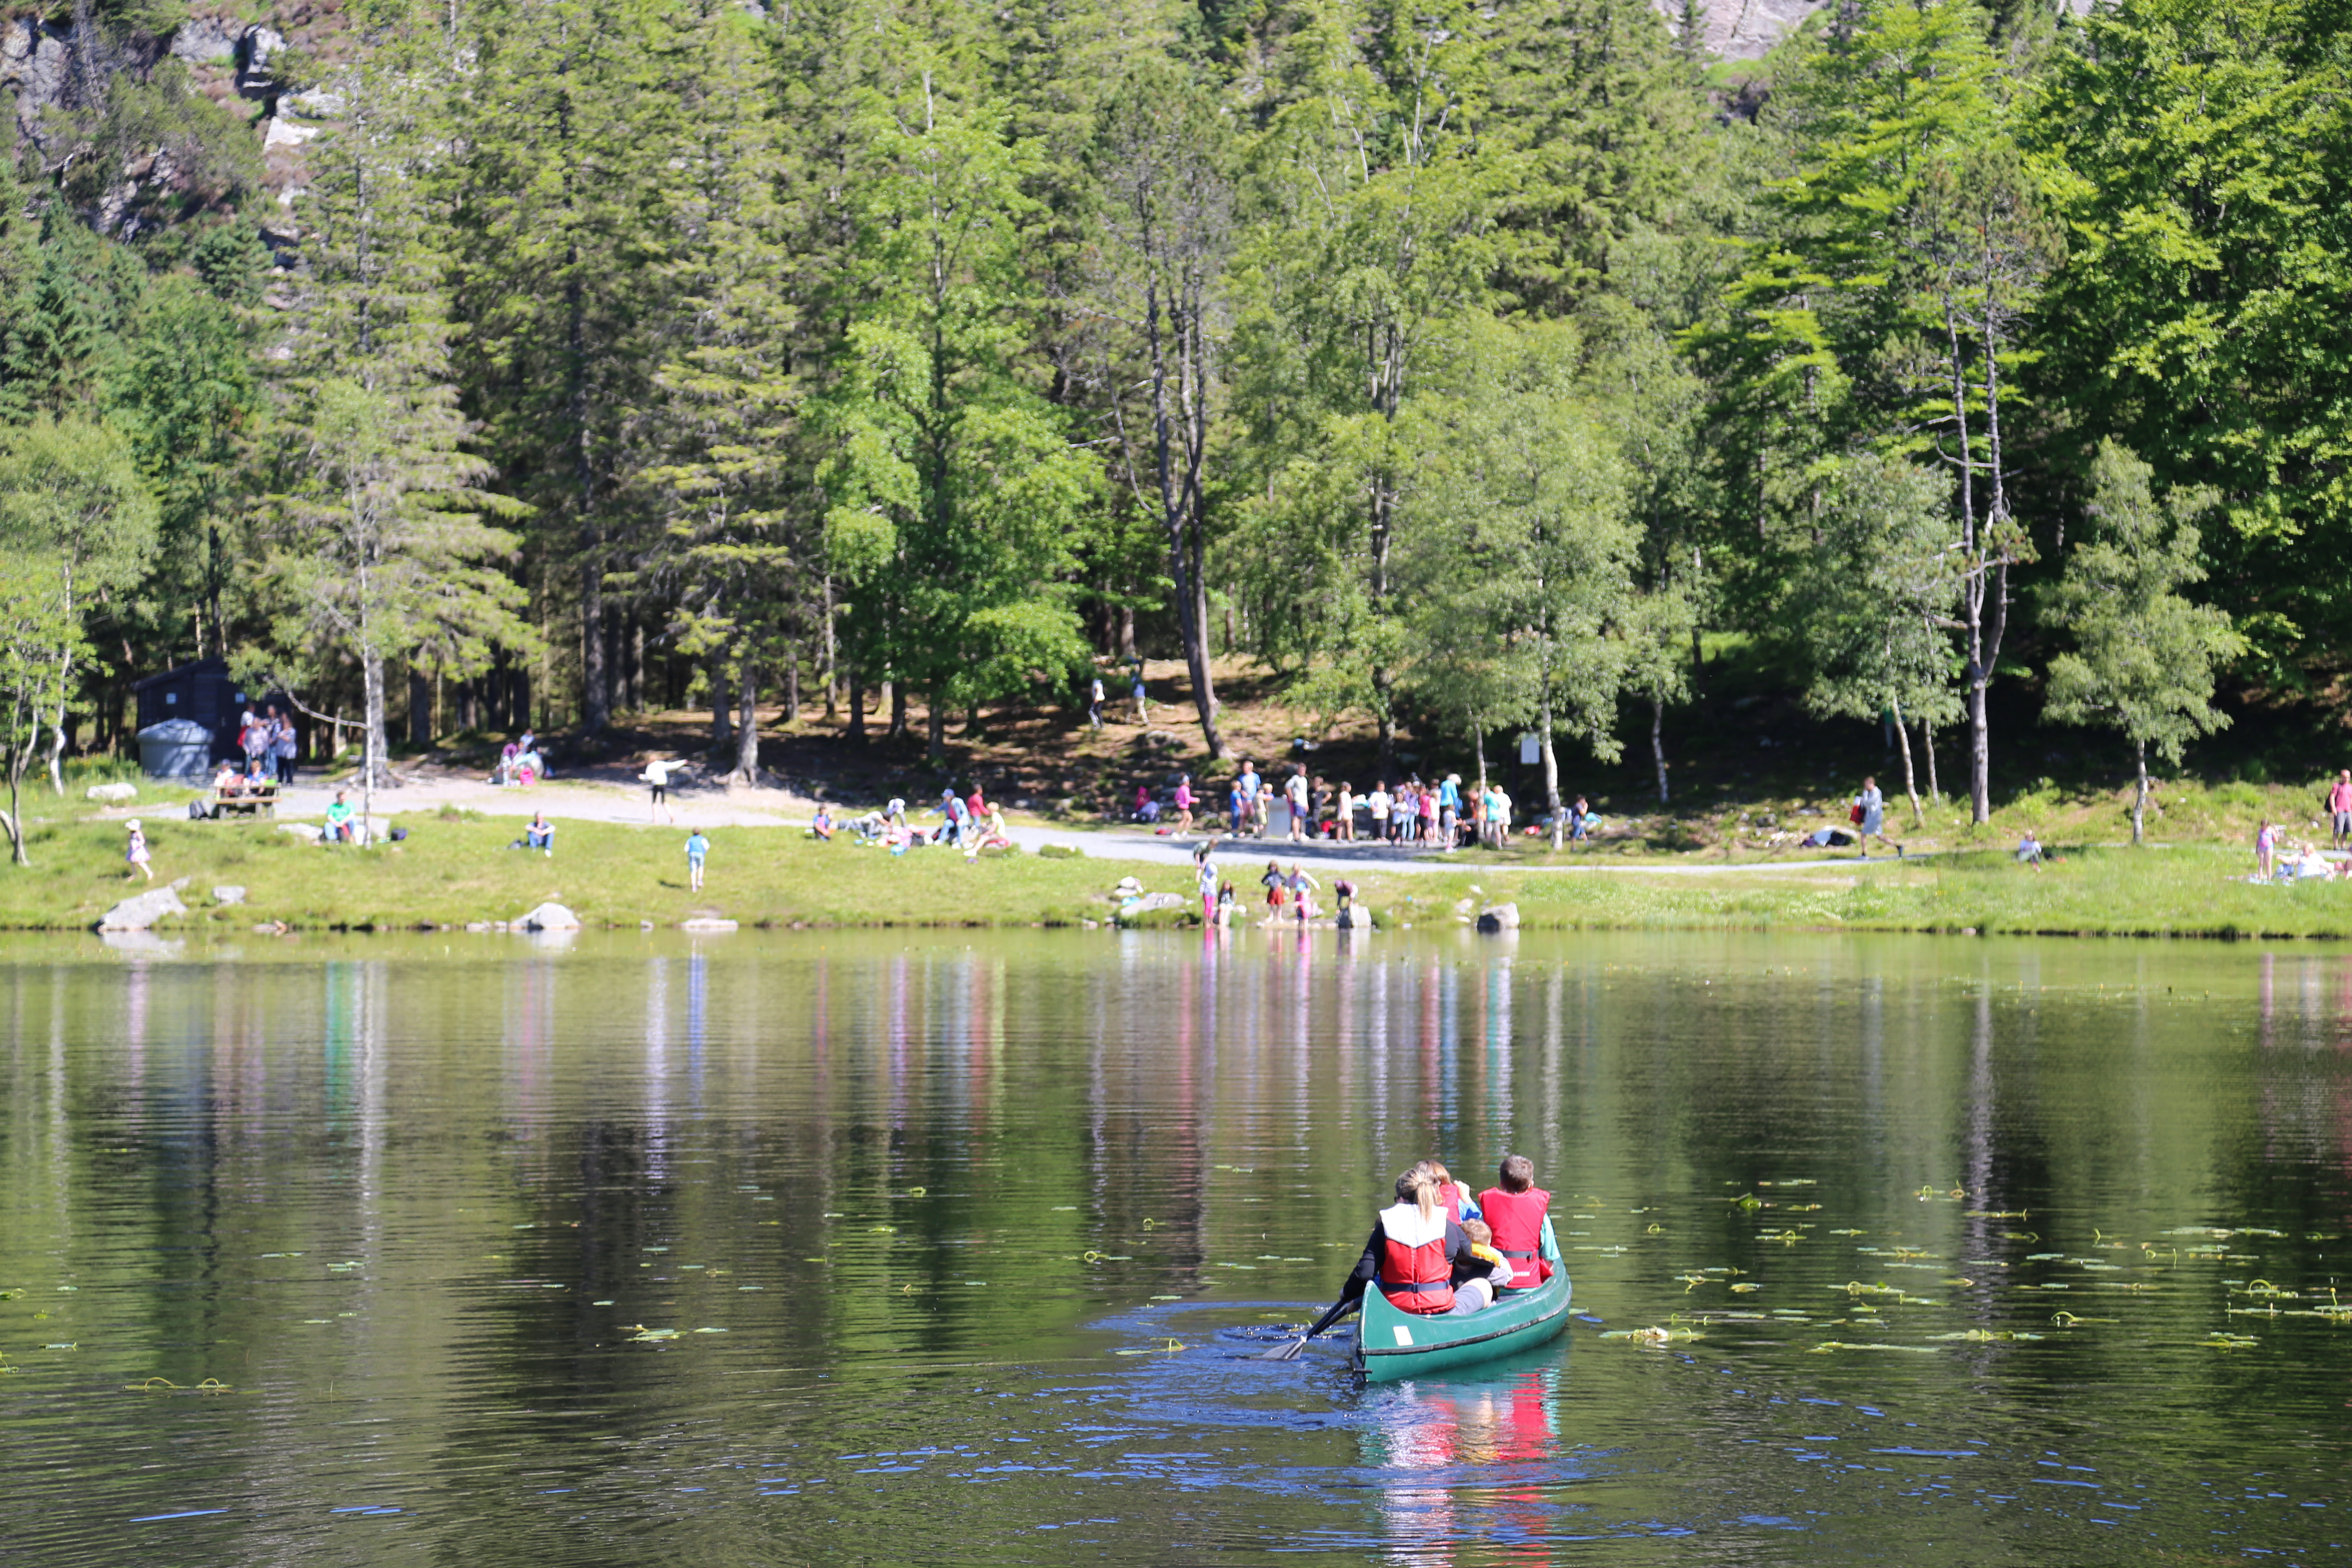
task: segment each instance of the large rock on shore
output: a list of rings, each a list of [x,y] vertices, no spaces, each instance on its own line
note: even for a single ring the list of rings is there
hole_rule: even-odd
[[[582,929],[582,922],[574,912],[559,903],[549,900],[516,919],[511,924],[512,929],[529,931],[575,931]]]
[[[138,796],[138,789],[135,784],[119,781],[89,786],[85,793],[86,800],[107,804],[119,804],[135,800]]]
[[[1518,930],[1520,922],[1519,914],[1515,902],[1492,905],[1477,916],[1476,929],[1483,932],[1496,932]]]
[[[176,886],[164,886],[152,889],[118,903],[108,910],[97,923],[96,930],[101,932],[140,931],[148,930],[159,920],[166,916],[185,916],[189,911],[180,897]]]

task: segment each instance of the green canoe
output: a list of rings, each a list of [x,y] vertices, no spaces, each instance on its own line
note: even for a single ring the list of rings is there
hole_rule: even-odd
[[[1374,1286],[1364,1293],[1354,1363],[1369,1381],[1386,1381],[1428,1373],[1540,1345],[1562,1333],[1568,1324],[1572,1285],[1563,1268],[1549,1280],[1532,1290],[1510,1292],[1483,1312],[1463,1317],[1414,1315],[1398,1310]]]

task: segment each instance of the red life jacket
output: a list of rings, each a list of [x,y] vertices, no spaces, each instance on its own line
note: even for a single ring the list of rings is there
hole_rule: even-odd
[[[1466,1190],[1458,1183],[1450,1182],[1438,1188],[1438,1199],[1457,1226],[1465,1222],[1464,1209],[1467,1196]]]
[[[1403,1202],[1380,1213],[1379,1220],[1382,1241],[1378,1283],[1390,1303],[1403,1312],[1426,1315],[1446,1312],[1454,1304],[1450,1265],[1445,1247],[1447,1220],[1443,1211],[1425,1218],[1416,1205]]]
[[[1549,1194],[1538,1188],[1517,1194],[1492,1187],[1480,1194],[1478,1202],[1484,1218],[1493,1233],[1493,1246],[1512,1263],[1514,1289],[1531,1289],[1551,1277],[1553,1265],[1540,1257],[1542,1229],[1548,1214]]]

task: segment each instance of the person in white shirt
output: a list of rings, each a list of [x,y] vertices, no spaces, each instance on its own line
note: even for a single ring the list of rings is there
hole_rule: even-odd
[[[1369,815],[1372,842],[1385,842],[1391,801],[1384,783],[1376,782],[1366,801]]]
[[[1284,788],[1290,814],[1289,837],[1293,842],[1303,841],[1307,836],[1309,811],[1308,801],[1309,788],[1306,773],[1302,769],[1295,771]]]
[[[656,758],[646,763],[640,779],[649,786],[649,822],[666,816],[671,825],[675,825],[675,816],[666,798],[671,772],[682,764],[674,760]]]

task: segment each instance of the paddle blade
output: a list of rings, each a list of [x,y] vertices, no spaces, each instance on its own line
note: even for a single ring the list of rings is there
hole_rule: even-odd
[[[1300,1336],[1271,1350],[1247,1358],[1271,1362],[1288,1362],[1296,1359],[1303,1352],[1307,1342],[1306,1336]]]

